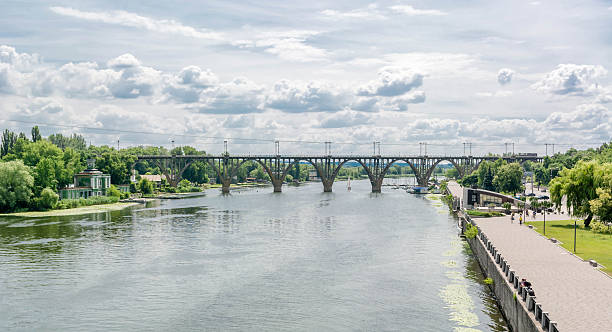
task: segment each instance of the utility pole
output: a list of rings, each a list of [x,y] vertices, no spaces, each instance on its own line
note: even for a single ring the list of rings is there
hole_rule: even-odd
[[[376,141],[374,141],[373,144],[373,154],[375,157],[376,153]]]
[[[512,153],[514,157],[515,153],[515,149],[514,146],[515,146],[514,142],[512,142]]]
[[[119,152],[120,148],[120,140],[118,137],[117,142],[117,149]]]
[[[280,154],[280,147],[279,143],[280,144],[279,140],[275,140],[275,153],[278,157]]]
[[[175,146],[174,144],[175,142],[174,138],[171,138],[172,149],[174,150]]]
[[[331,155],[331,143],[333,142],[329,141],[325,141],[327,142],[324,142],[325,146],[325,155],[327,155],[327,156]]]
[[[552,154],[554,157],[555,153],[555,144],[552,144]]]
[[[548,156],[548,147],[549,143],[545,143],[545,152],[546,150],[545,155]]]
[[[227,155],[228,155],[228,141],[226,140],[224,140],[224,154]]]
[[[463,142],[463,154],[465,157],[466,153],[466,142]]]

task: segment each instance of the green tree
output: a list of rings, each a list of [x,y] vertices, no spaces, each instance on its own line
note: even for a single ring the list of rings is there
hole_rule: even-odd
[[[0,212],[12,211],[20,207],[28,207],[32,193],[32,189],[35,181],[30,173],[29,167],[24,165],[22,161],[18,160],[16,161],[4,162],[0,163]]]
[[[107,196],[111,196],[121,198],[121,191],[117,189],[118,188],[114,185],[111,185],[106,192]]]
[[[610,188],[597,188],[596,192],[598,197],[589,202],[592,213],[599,218],[600,221],[605,222],[612,222],[612,194]]]
[[[472,173],[472,174],[464,176],[463,179],[460,180],[460,184],[465,187],[472,187],[476,185],[478,185],[478,174],[476,171]]]
[[[493,183],[495,175],[494,169],[495,165],[489,161],[482,161],[477,171],[478,177],[478,186],[483,189],[493,191],[496,189]]]
[[[42,158],[37,164],[34,169],[34,182],[37,194],[45,188],[57,188],[58,182],[56,178],[56,160],[49,158]]]
[[[453,167],[454,168],[449,168],[445,173],[445,177],[449,179],[458,179],[459,177],[459,173],[457,169]]]
[[[509,192],[513,194],[523,190],[522,181],[523,170],[519,163],[511,163],[500,166],[495,175],[493,182],[495,189],[499,192]]]
[[[17,139],[17,138],[14,132],[10,131],[7,129],[5,129],[2,135],[0,149],[0,158],[3,157],[11,152],[15,143]]]
[[[48,188],[44,188],[41,192],[40,198],[36,198],[35,205],[36,209],[41,210],[48,210],[52,209],[57,205],[59,198],[59,197],[52,189]]]
[[[153,184],[153,183],[143,178],[138,183],[138,188],[141,193],[146,194],[152,194],[154,189]]]
[[[42,140],[42,135],[41,137],[40,131],[38,126],[34,126],[31,131],[32,137],[32,142],[36,142]]]
[[[599,166],[597,162],[593,161],[587,162],[581,161],[573,168],[569,169],[565,169],[560,172],[560,176],[552,180],[550,186],[551,200],[557,208],[561,208],[563,196],[567,198],[567,205],[573,215],[580,217],[586,217],[584,224],[587,228],[592,220],[593,214],[590,208],[590,201],[597,198],[596,189],[599,187],[596,180],[597,169]]]

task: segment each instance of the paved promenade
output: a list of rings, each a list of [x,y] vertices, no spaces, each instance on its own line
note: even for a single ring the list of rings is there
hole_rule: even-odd
[[[512,224],[509,216],[492,218],[475,218],[474,220],[507,261],[520,278],[525,278],[532,283],[537,298],[537,302],[542,304],[543,310],[550,313],[551,320],[558,322],[559,331],[612,331],[612,279],[564,249],[550,241],[525,225],[520,225],[516,219]],[[547,220],[568,220],[568,215],[547,215]],[[453,194],[462,192],[461,187],[455,183],[451,183],[448,188]],[[530,217],[526,221],[535,220]]]

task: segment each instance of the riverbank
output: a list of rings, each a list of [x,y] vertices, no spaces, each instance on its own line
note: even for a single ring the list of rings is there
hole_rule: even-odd
[[[129,207],[142,204],[138,202],[118,202],[118,203],[95,205],[76,208],[59,210],[39,211],[15,212],[17,213],[0,214],[0,217],[6,216],[29,217],[41,217],[64,216],[79,215],[83,214],[98,213],[121,210]]]

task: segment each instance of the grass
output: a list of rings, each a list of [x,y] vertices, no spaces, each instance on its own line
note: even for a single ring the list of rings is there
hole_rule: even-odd
[[[576,255],[585,260],[595,260],[604,266],[603,271],[612,276],[612,234],[602,234],[593,232],[589,229],[585,229],[581,221],[579,220],[576,237]],[[562,246],[573,253],[574,235],[574,222],[571,220],[565,220],[563,221],[546,221],[546,237],[550,238],[552,237],[562,242]],[[527,222],[527,224],[533,225],[540,234],[543,234],[543,221]]]
[[[504,214],[502,213],[497,212],[493,212],[474,210],[466,210],[467,214],[471,216],[482,217],[493,217],[504,216]]]

